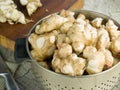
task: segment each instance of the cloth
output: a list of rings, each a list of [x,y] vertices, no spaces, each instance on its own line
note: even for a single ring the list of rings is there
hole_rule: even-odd
[[[31,63],[27,61],[30,61],[28,60],[22,63],[18,64],[15,63],[14,56],[14,52],[13,52],[8,49],[1,46],[0,47],[0,54],[4,59],[10,70],[20,89],[21,90],[42,90],[41,87],[38,82],[33,73],[31,69]],[[4,78],[0,77],[0,90],[5,90],[5,82]]]
[[[102,13],[111,17],[120,23],[120,0],[83,0],[85,1],[84,4],[83,8],[81,9],[89,10],[97,12]]]

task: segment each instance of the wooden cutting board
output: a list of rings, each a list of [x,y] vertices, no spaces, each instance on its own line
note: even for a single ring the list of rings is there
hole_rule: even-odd
[[[21,6],[19,2],[19,0],[14,0],[18,7],[18,10],[22,11],[25,15],[27,19],[32,19],[34,22],[29,23],[24,25],[25,24],[18,24],[20,23],[12,25],[11,25],[7,23],[0,23],[0,35],[4,36],[12,40],[16,40],[14,39],[19,38],[26,37],[26,36],[30,29],[37,21],[46,16],[50,14],[61,10],[62,9],[70,9],[72,10],[79,9],[81,8],[83,4],[83,0],[41,0],[41,1],[43,5],[42,7],[38,8],[36,12],[30,17],[31,16],[28,16],[26,9],[26,7]]]

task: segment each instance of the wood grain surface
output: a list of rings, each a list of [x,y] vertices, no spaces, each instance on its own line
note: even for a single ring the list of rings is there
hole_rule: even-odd
[[[13,51],[14,51],[14,47],[15,43],[14,41],[7,38],[1,35],[0,36],[0,45]]]
[[[25,24],[16,23],[18,24],[11,25],[7,23],[0,23],[0,35],[4,36],[12,40],[14,40],[18,38],[26,37],[26,36],[30,29],[37,21],[46,16],[50,14],[61,10],[62,9],[67,9],[71,8],[71,10],[73,10],[81,8],[82,4],[82,0],[41,0],[41,1],[43,5],[42,7],[38,8],[36,12],[30,17],[28,15],[26,9],[26,7],[21,6],[19,2],[19,0],[14,0],[18,7],[18,10],[22,11],[25,15],[27,19],[30,19],[34,21],[34,22],[29,23],[24,25]]]
[[[26,35],[29,31],[30,28],[40,19],[46,16],[47,15],[48,15],[57,11],[61,11],[59,10],[64,9],[76,10],[81,9],[84,3],[83,0],[41,0],[43,4],[43,6],[36,11],[31,17],[29,17],[26,11],[26,8],[21,6],[19,2],[19,0],[15,0],[15,2],[18,6],[18,9],[22,11],[25,15],[27,18],[35,20],[33,21],[35,22],[24,25],[22,24],[9,25],[8,23],[3,23],[5,24],[0,23],[0,45],[13,51],[14,49],[14,44],[15,44],[14,40],[18,38],[25,37],[26,37]],[[48,10],[48,12],[45,11]]]

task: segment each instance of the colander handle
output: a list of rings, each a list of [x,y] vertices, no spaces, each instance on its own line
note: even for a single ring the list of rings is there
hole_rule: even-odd
[[[18,38],[20,39],[16,39],[15,42],[15,48],[14,55],[16,63],[21,63],[26,60],[30,59],[30,58],[27,52],[26,47],[26,38]]]

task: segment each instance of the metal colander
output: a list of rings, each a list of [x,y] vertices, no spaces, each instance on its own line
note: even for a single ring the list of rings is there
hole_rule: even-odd
[[[119,67],[120,69],[120,63],[119,63],[116,65],[112,67],[112,68],[100,73],[92,75],[74,76],[76,77],[64,75],[60,74],[58,74],[50,70],[46,69],[38,64],[32,57],[30,53],[30,49],[31,49],[30,45],[28,41],[28,38],[31,33],[34,32],[36,25],[40,23],[42,21],[40,20],[39,22],[34,25],[30,31],[26,40],[26,44],[27,52],[30,57],[32,60],[32,69],[34,73],[34,74],[39,82],[42,86],[42,89],[45,90],[111,90],[117,83],[118,85],[118,83],[120,76],[120,72]],[[104,24],[109,19],[113,20],[116,25],[119,26],[119,30],[120,28],[120,26],[116,21],[109,17],[100,13],[84,10],[78,10],[80,11],[75,11],[77,16],[79,12],[80,13],[83,13],[88,19],[92,20],[93,18],[100,17],[104,19],[103,22]]]
[[[34,74],[40,83],[43,87],[41,87],[45,90],[111,90],[117,83],[118,85],[118,82],[120,78],[120,72],[119,67],[120,69],[120,63],[115,66],[112,68],[108,70],[98,74],[93,75],[89,75],[83,76],[74,77],[58,74],[54,72],[48,70],[44,68],[37,65],[36,64],[34,61],[32,64],[32,69],[34,73]]]

